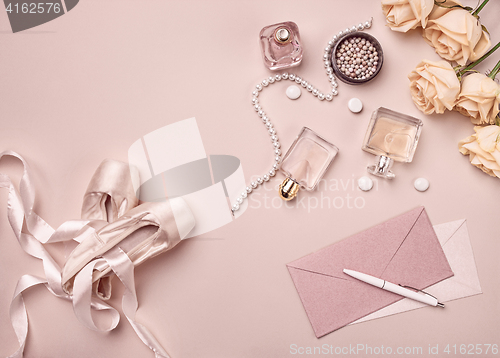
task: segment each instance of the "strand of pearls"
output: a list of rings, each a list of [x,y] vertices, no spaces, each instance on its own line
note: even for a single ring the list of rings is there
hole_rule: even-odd
[[[338,85],[336,77],[334,76],[330,61],[331,52],[334,46],[343,36],[353,32],[360,31],[371,27],[373,18],[370,20],[339,32],[338,34],[334,35],[327,45],[324,52],[323,59],[327,76],[330,82],[331,90],[329,93],[325,94],[321,92],[306,80],[294,74],[283,73],[268,77],[258,84],[252,94],[252,104],[257,114],[261,119],[267,130],[272,143],[275,156],[275,159],[271,169],[265,174],[259,177],[254,181],[250,183],[236,200],[236,202],[232,207],[232,212],[239,210],[240,206],[252,191],[265,182],[269,181],[271,177],[275,176],[276,172],[279,168],[282,158],[281,144],[276,133],[276,130],[259,103],[258,95],[265,87],[283,80],[289,80],[295,82],[303,87],[320,101],[326,100],[331,102],[334,96],[338,96]]]

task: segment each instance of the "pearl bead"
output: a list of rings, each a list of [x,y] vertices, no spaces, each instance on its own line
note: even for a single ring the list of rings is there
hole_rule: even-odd
[[[363,24],[361,22],[357,27],[358,31],[362,31],[364,28]]]
[[[241,197],[243,198],[247,198],[248,195],[246,191],[244,191],[241,193]]]
[[[271,75],[268,79],[269,84],[273,84],[275,82],[275,78],[272,76]]]
[[[357,28],[358,27],[354,26],[351,28],[351,32],[356,32],[357,30]]]
[[[364,26],[367,30],[368,29],[371,27],[371,22],[367,21],[368,22],[365,22]]]
[[[265,112],[261,110],[259,110],[258,113],[259,116],[261,117],[265,115]]]
[[[263,88],[261,84],[257,84],[256,87],[257,91],[260,91],[258,92],[262,91]]]
[[[324,50],[326,52],[330,52],[331,50],[331,46],[327,46]]]
[[[263,179],[260,177],[259,176],[256,180],[259,185],[263,183]]]
[[[249,194],[252,192],[253,188],[251,186],[247,186],[246,188],[246,192]]]
[[[323,56],[323,60],[327,60],[329,57],[328,53],[325,53]]]
[[[337,96],[338,95],[338,91],[336,89],[332,89],[332,92],[331,92],[333,96]]]
[[[276,135],[272,135],[271,138],[272,143],[273,142],[277,142],[278,140],[278,136]]]
[[[264,123],[270,120],[269,119],[268,117],[264,115],[263,117],[262,115],[262,120]]]
[[[339,37],[339,38],[343,36],[344,35],[343,31],[339,31],[338,35]]]
[[[295,74],[289,74],[288,77],[289,80],[294,81],[295,79]]]
[[[316,96],[320,93],[319,92],[318,89],[313,89],[312,92],[313,95]]]
[[[282,77],[280,74],[277,74],[275,77],[275,81],[281,81]]]
[[[345,34],[349,34],[350,33],[350,29],[348,28],[347,27],[344,31]]]
[[[266,79],[265,78],[262,82],[262,86],[267,87],[269,84],[268,80]]]
[[[284,72],[286,73],[284,73],[281,75],[282,79],[286,80],[287,78],[288,80],[288,73]]]
[[[269,176],[272,177],[274,177],[276,173],[274,169],[271,169],[269,172]]]
[[[257,182],[251,182],[251,186],[253,189],[257,188],[258,185]]]
[[[279,169],[279,163],[274,162],[276,163],[272,164],[274,165],[272,166],[275,171]]]
[[[257,90],[254,90],[252,93],[252,94],[254,97],[258,97],[259,93]]]
[[[268,120],[265,124],[267,128],[272,128],[273,126],[271,122],[269,121]]]
[[[313,90],[313,86],[310,84],[306,87],[307,91],[311,92]]]
[[[263,175],[263,180],[266,182],[270,180],[270,176],[268,174],[264,174],[266,175]]]
[[[238,204],[234,204],[232,208],[233,212],[234,211],[240,210],[238,209],[240,208]]]
[[[333,95],[331,94],[327,94],[325,97],[326,100],[328,101],[332,101],[333,99]]]
[[[273,145],[276,149],[279,148],[280,148],[281,144],[280,145],[279,141],[275,141],[273,144]]]
[[[273,128],[270,128],[269,131],[268,131],[270,135],[274,135],[276,132],[277,131]]]
[[[261,110],[261,106],[259,104],[255,104],[254,107],[255,111],[257,112]]]
[[[252,102],[254,105],[258,103],[258,98],[257,97],[253,97],[252,100]]]
[[[333,88],[337,88],[338,87],[338,83],[336,81],[332,81],[331,84],[331,85]]]
[[[325,62],[324,60],[324,64],[325,68],[326,68],[330,67],[330,63],[327,59]]]
[[[242,204],[243,202],[243,198],[239,197],[236,199],[237,204]]]
[[[335,35],[332,37],[332,41],[336,42],[338,39],[338,37],[339,36]]]
[[[320,100],[324,100],[325,99],[325,95],[323,93],[319,93],[318,95],[318,99]]]
[[[280,154],[281,156],[281,150],[279,149],[275,149],[275,154],[279,156]]]
[[[275,162],[278,163],[282,162],[281,161],[281,157],[280,156],[276,156],[275,158]]]
[[[329,74],[333,73],[333,69],[330,67],[326,68],[327,75],[328,74]]]
[[[295,77],[295,82],[299,84],[300,84],[302,80],[301,77],[297,77],[299,76]]]

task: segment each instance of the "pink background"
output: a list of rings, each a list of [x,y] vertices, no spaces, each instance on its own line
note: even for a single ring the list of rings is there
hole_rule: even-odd
[[[12,35],[5,11],[0,11],[0,150],[14,149],[31,164],[37,195],[36,211],[55,228],[68,219],[79,218],[83,193],[97,165],[106,157],[127,161],[127,149],[136,139],[164,125],[196,116],[207,154],[229,154],[240,157],[247,180],[268,170],[273,159],[268,135],[251,106],[251,93],[257,83],[272,73],[263,66],[257,37],[262,26],[290,19],[298,24],[306,52],[302,63],[294,72],[323,90],[329,89],[321,58],[326,42],[337,32],[374,16],[371,32],[382,44],[386,59],[381,73],[372,83],[355,87],[339,83],[339,95],[331,102],[320,102],[305,91],[299,101],[290,101],[284,94],[290,82],[273,85],[261,92],[260,101],[274,124],[285,150],[303,126],[309,126],[341,149],[326,177],[330,189],[301,195],[306,206],[279,207],[274,188],[283,178],[279,174],[256,193],[247,212],[232,224],[185,242],[173,251],[137,268],[136,276],[139,304],[137,320],[146,324],[173,357],[290,357],[293,343],[298,347],[366,345],[373,347],[427,347],[439,345],[440,353],[447,344],[499,344],[500,287],[498,283],[500,238],[500,181],[475,168],[457,150],[457,142],[473,133],[473,124],[456,112],[425,117],[411,102],[406,76],[421,59],[440,60],[416,30],[404,35],[388,30],[378,1],[296,1],[280,2],[258,1],[108,1],[82,0],[72,11],[50,23]],[[467,218],[483,294],[447,303],[445,310],[426,308],[341,329],[318,340],[313,333],[285,264],[348,236],[423,204],[434,224]],[[154,356],[139,340],[124,317],[116,330],[106,334],[90,331],[78,322],[69,303],[52,296],[45,288],[36,287],[25,294],[30,326],[25,357],[123,357]],[[413,163],[394,165],[394,181],[379,180],[376,188],[365,194],[352,185],[375,158],[360,149],[371,112],[381,105],[422,119],[425,127]],[[6,207],[7,191],[0,191],[1,246],[0,255],[0,357],[15,352],[18,343],[7,314],[17,279],[24,273],[42,274],[41,262],[23,253],[8,225]],[[499,2],[492,0],[480,16],[496,44],[500,39]],[[2,159],[1,170],[19,179],[21,167],[17,161]],[[413,181],[420,176],[429,179],[432,187],[424,194],[413,189]],[[355,96],[364,102],[361,114],[349,113],[346,101]],[[336,206],[311,208],[322,195],[336,201]],[[500,51],[477,68],[483,72],[492,68],[500,56]],[[122,287],[116,282],[112,306],[120,307]]]

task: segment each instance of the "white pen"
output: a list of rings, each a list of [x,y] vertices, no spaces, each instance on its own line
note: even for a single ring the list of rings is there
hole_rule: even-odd
[[[436,298],[426,293],[422,294],[408,289],[402,286],[392,283],[388,282],[384,280],[370,275],[347,269],[344,269],[343,272],[348,275],[359,280],[374,286],[423,303],[433,306],[438,306],[444,308],[444,304],[438,302]]]

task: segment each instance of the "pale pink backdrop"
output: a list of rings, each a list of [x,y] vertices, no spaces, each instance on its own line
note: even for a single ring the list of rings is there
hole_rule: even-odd
[[[356,87],[339,83],[339,95],[331,103],[319,101],[304,91],[300,99],[292,102],[284,96],[287,83],[274,84],[259,96],[286,150],[302,126],[309,126],[341,149],[326,177],[330,189],[302,194],[304,206],[289,208],[264,207],[280,204],[273,189],[283,178],[279,175],[259,190],[246,213],[231,224],[183,243],[178,248],[137,268],[136,275],[139,302],[138,321],[146,324],[174,358],[292,357],[290,346],[312,347],[326,345],[343,347],[360,344],[376,347],[423,347],[424,352],[438,344],[441,353],[447,344],[499,344],[499,317],[500,181],[477,170],[457,150],[457,141],[474,133],[469,120],[455,112],[429,116],[422,115],[411,102],[406,76],[421,59],[440,59],[415,30],[405,35],[388,30],[378,1],[182,1],[108,1],[82,0],[71,12],[54,21],[21,33],[12,35],[5,11],[0,11],[0,150],[11,149],[22,154],[32,167],[37,195],[36,211],[53,227],[79,216],[82,196],[96,167],[105,157],[127,161],[127,149],[136,139],[162,126],[196,116],[207,154],[233,154],[241,159],[247,180],[268,170],[272,162],[270,139],[250,103],[253,86],[271,74],[262,63],[258,41],[259,29],[273,23],[290,20],[299,25],[305,50],[303,62],[294,72],[325,91],[328,86],[320,56],[331,35],[374,16],[371,32],[381,42],[386,58],[381,74],[369,84]],[[434,225],[466,217],[484,294],[448,303],[444,310],[427,308],[351,326],[316,340],[284,264],[408,210],[424,204]],[[25,294],[30,326],[25,357],[153,357],[152,352],[141,343],[123,316],[118,329],[108,334],[92,332],[78,322],[70,305],[38,286]],[[352,185],[374,158],[360,149],[371,112],[381,105],[422,119],[425,124],[413,164],[395,164],[396,180],[378,182],[378,187],[365,194]],[[0,191],[0,255],[0,357],[15,352],[18,343],[7,314],[17,279],[24,273],[42,274],[41,262],[23,253],[10,229],[6,215],[6,190]],[[480,15],[496,43],[500,40],[499,1],[492,0]],[[12,160],[2,160],[2,171],[19,178],[20,164]],[[365,104],[361,114],[351,114],[346,102],[355,95]],[[412,188],[417,177],[429,178],[431,188],[423,194]],[[337,207],[312,207],[321,195],[335,201]],[[500,56],[500,51],[477,69],[484,71],[492,68]],[[118,283],[111,304],[119,308],[122,289]]]

